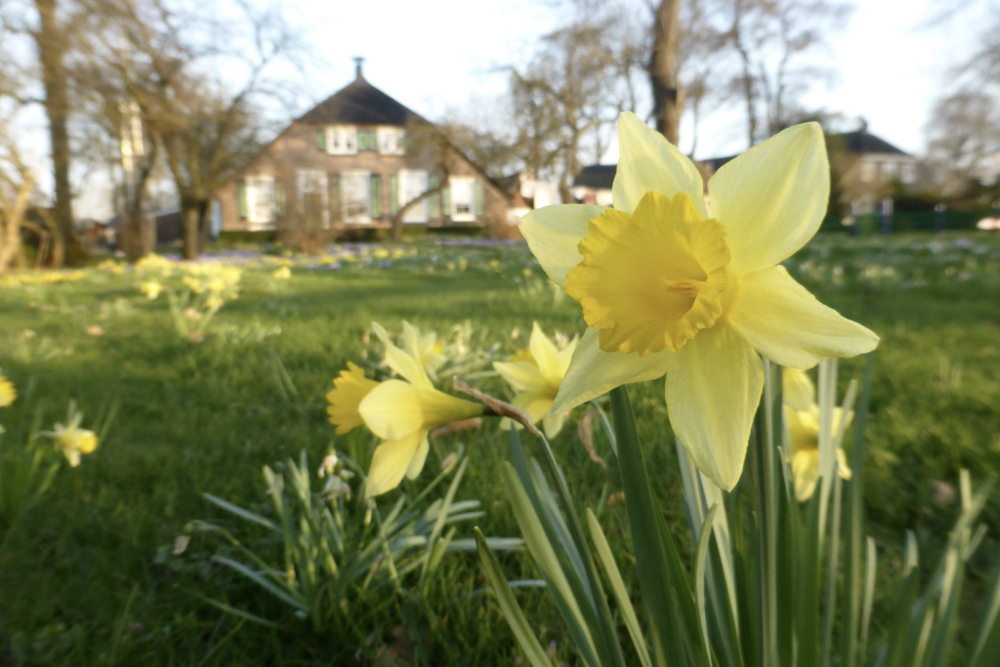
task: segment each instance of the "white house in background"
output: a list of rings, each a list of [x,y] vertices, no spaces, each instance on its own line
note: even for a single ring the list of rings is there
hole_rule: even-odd
[[[575,199],[581,203],[608,207],[612,207],[612,188],[617,168],[616,164],[603,165],[603,164],[584,166],[577,176],[571,188],[571,193]]]
[[[532,174],[521,172],[501,179],[499,183],[508,193],[510,197],[510,203],[508,209],[508,222],[514,224],[529,211],[546,206],[563,203],[557,184],[547,182],[536,179]]]

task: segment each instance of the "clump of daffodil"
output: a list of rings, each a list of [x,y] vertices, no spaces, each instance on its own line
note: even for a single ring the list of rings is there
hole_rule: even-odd
[[[140,284],[140,292],[146,296],[150,300],[155,300],[164,289],[163,285],[157,280],[153,279],[148,281],[142,281]]]
[[[18,395],[14,386],[6,377],[0,374],[0,407],[6,407],[11,405],[16,399]]]
[[[277,280],[288,280],[291,276],[291,272],[290,268],[286,266],[283,266],[272,272],[272,277]]]
[[[783,395],[785,423],[788,432],[790,448],[790,461],[796,498],[800,503],[811,499],[819,478],[820,453],[819,448],[820,418],[819,406],[814,402],[815,389],[806,372],[797,369],[787,368],[783,370]],[[853,412],[844,412],[840,407],[834,407],[832,417],[832,433],[848,427],[853,417]],[[838,475],[848,481],[852,475],[843,449],[838,447],[836,451]]]
[[[451,396],[435,388],[420,360],[392,343],[384,329],[376,322],[371,326],[386,347],[386,364],[405,380],[392,379],[379,383],[365,379],[362,370],[352,364],[334,382],[335,387],[328,395],[330,421],[338,426],[338,433],[345,433],[356,426],[364,424],[383,441],[376,448],[368,474],[365,490],[366,497],[376,496],[396,488],[404,476],[413,479],[422,471],[429,448],[428,433],[432,429],[449,423],[483,415],[483,406]]]
[[[534,424],[542,420],[545,436],[553,439],[563,426],[566,412],[549,415],[555,401],[565,374],[578,342],[576,336],[560,350],[543,332],[536,321],[529,339],[529,346],[520,350],[507,362],[494,362],[493,367],[516,392],[512,403],[526,412]],[[510,420],[504,419],[501,423],[501,428],[509,428]]]
[[[829,192],[829,166],[820,125],[811,122],[789,128],[727,163],[709,180],[707,203],[700,174],[689,159],[631,113],[622,113],[618,125],[620,157],[612,192],[614,209],[584,205],[556,205],[532,211],[521,220],[520,229],[537,259],[550,278],[581,304],[588,328],[576,349],[552,410],[559,413],[623,384],[666,377],[665,395],[671,425],[697,467],[722,489],[732,490],[741,475],[753,416],[760,400],[764,377],[761,355],[782,366],[808,369],[827,357],[851,357],[874,349],[879,337],[820,303],[779,265],[814,236],[825,214]]]

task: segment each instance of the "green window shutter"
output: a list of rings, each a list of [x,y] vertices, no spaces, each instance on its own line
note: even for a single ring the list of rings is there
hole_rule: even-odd
[[[484,198],[485,194],[484,189],[484,183],[478,179],[475,182],[474,196],[475,200],[475,205],[474,209],[476,217],[484,215]]]
[[[246,219],[248,215],[247,195],[246,182],[243,180],[238,180],[238,194],[239,216],[242,219]]]
[[[399,211],[400,206],[399,199],[399,177],[397,173],[390,176],[390,198],[391,196],[390,206],[391,213],[394,217]]]
[[[340,178],[339,174],[333,173],[328,175],[329,205],[329,216],[332,221],[337,221],[341,220],[340,185]]]
[[[428,219],[438,219],[441,215],[441,199],[439,194],[429,196],[428,201]],[[434,174],[430,174],[428,177],[428,190],[431,191],[439,187],[440,184],[438,175]]]
[[[377,174],[372,174],[370,178],[371,194],[371,218],[380,218],[382,214],[381,187],[381,177]]]
[[[277,216],[284,216],[286,212],[286,201],[284,185],[279,182],[275,182],[275,207]]]
[[[360,151],[378,150],[377,138],[377,134],[375,130],[366,129],[357,131],[358,149]]]
[[[326,127],[317,129],[317,149],[325,151],[328,144],[326,144],[327,139],[326,134],[327,136]]]
[[[450,218],[452,213],[451,198],[451,193],[450,184],[444,188],[442,193],[443,207],[443,217]]]

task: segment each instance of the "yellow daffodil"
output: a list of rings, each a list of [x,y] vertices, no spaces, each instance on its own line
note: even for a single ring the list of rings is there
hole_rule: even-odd
[[[205,307],[209,310],[216,311],[224,305],[224,301],[221,297],[214,295],[210,295],[205,301]]]
[[[419,328],[403,320],[403,334],[402,347],[405,352],[418,360],[432,381],[438,381],[437,372],[447,360],[445,353],[445,347],[442,341],[438,340],[435,332],[422,333]],[[373,329],[387,350],[392,343],[385,329],[380,326],[377,326]]]
[[[404,475],[411,479],[415,478],[423,468],[429,448],[428,433],[432,429],[445,424],[482,415],[483,406],[448,395],[435,389],[423,366],[417,358],[391,343],[382,327],[373,322],[373,330],[386,344],[386,361],[389,367],[406,380],[387,380],[370,389],[357,404],[357,414],[368,428],[384,441],[376,447],[369,471],[366,487],[366,496],[371,497],[390,491],[398,486]],[[354,412],[343,416],[331,414],[331,421],[339,426],[354,423]],[[355,388],[344,387],[349,391],[359,392]]]
[[[786,368],[783,372],[783,397],[785,421],[790,443],[790,460],[796,498],[801,503],[812,497],[819,478],[820,457],[819,452],[819,409],[815,402],[815,387],[806,373],[799,369]],[[832,434],[836,433],[842,428],[846,429],[852,421],[853,412],[847,412],[845,424],[840,424],[845,417],[842,408],[834,407],[832,417]],[[848,481],[852,475],[843,449],[838,447],[836,451],[838,475]]]
[[[709,213],[699,172],[685,155],[632,114],[623,113],[618,123],[620,158],[612,192],[614,209],[583,205],[556,205],[532,211],[521,220],[520,229],[537,259],[550,278],[581,304],[588,328],[577,347],[552,410],[561,412],[623,384],[666,376],[666,401],[672,427],[698,468],[722,489],[731,490],[741,475],[751,424],[764,385],[761,355],[783,366],[808,369],[827,357],[850,357],[873,350],[879,337],[821,304],[779,264],[803,246],[817,231],[825,213],[829,191],[829,166],[820,125],[811,123],[791,127],[727,163],[709,180]]]
[[[291,275],[291,270],[287,266],[283,266],[272,273],[273,278],[277,280],[286,280],[290,279]]]
[[[98,442],[96,434],[89,430],[79,428],[76,419],[67,426],[56,424],[53,436],[65,455],[72,468],[79,465],[81,455],[91,453],[96,449]]]
[[[348,369],[341,371],[339,377],[333,380],[334,388],[325,396],[330,404],[327,410],[330,422],[338,426],[336,433],[341,436],[356,427],[365,424],[358,410],[360,403],[379,383],[365,378],[363,369],[348,361]]]
[[[17,393],[13,384],[4,376],[0,374],[0,407],[6,407],[11,405],[17,398]]]
[[[140,282],[140,292],[148,297],[149,300],[153,300],[157,299],[159,294],[164,290],[163,286],[156,280],[150,280]]]
[[[523,348],[507,362],[494,362],[493,367],[510,385],[516,393],[512,403],[526,412],[534,423],[542,420],[545,433],[549,439],[553,438],[562,427],[566,412],[549,414],[579,339],[575,338],[560,350],[543,332],[536,321],[533,325],[528,348]],[[500,428],[509,428],[509,420],[503,420]]]

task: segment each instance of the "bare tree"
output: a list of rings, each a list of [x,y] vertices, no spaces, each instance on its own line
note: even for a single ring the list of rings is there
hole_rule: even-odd
[[[207,16],[203,6],[163,0],[128,1],[95,0],[101,3],[103,13],[133,56],[118,71],[129,99],[138,104],[143,121],[156,137],[176,187],[183,221],[183,254],[188,260],[197,256],[207,230],[212,195],[258,152],[265,136],[275,125],[268,123],[262,105],[264,98],[274,100],[289,92],[280,79],[270,74],[276,62],[293,59],[303,49],[300,38],[275,10],[260,12],[242,4],[244,39],[235,39],[232,26]],[[243,72],[242,84],[236,87],[218,70],[223,67]]]
[[[51,156],[54,179],[54,217],[58,231],[54,247],[53,264],[59,266],[65,263],[75,263],[84,258],[86,254],[75,233],[70,175],[71,159],[71,149],[68,125],[70,113],[69,87],[65,61],[70,42],[70,32],[67,26],[72,24],[64,5],[61,12],[57,0],[34,0],[38,17],[37,26],[31,32],[37,48],[45,96],[43,102],[48,119]]]
[[[0,274],[4,273],[14,264],[24,265],[23,251],[21,241],[22,228],[28,227],[26,216],[35,188],[34,176],[23,160],[5,124],[0,126]]]
[[[675,145],[679,142],[680,123],[684,108],[683,89],[680,85],[677,76],[677,62],[681,30],[679,25],[681,4],[681,0],[661,0],[659,7],[654,11],[652,52],[649,67],[649,74],[653,103],[653,114],[656,124],[656,129]]]
[[[934,106],[928,125],[928,157],[937,181],[944,194],[951,195],[964,194],[977,186],[996,179],[997,157],[1000,153],[1000,103],[995,96],[979,91],[961,90],[938,100]]]

